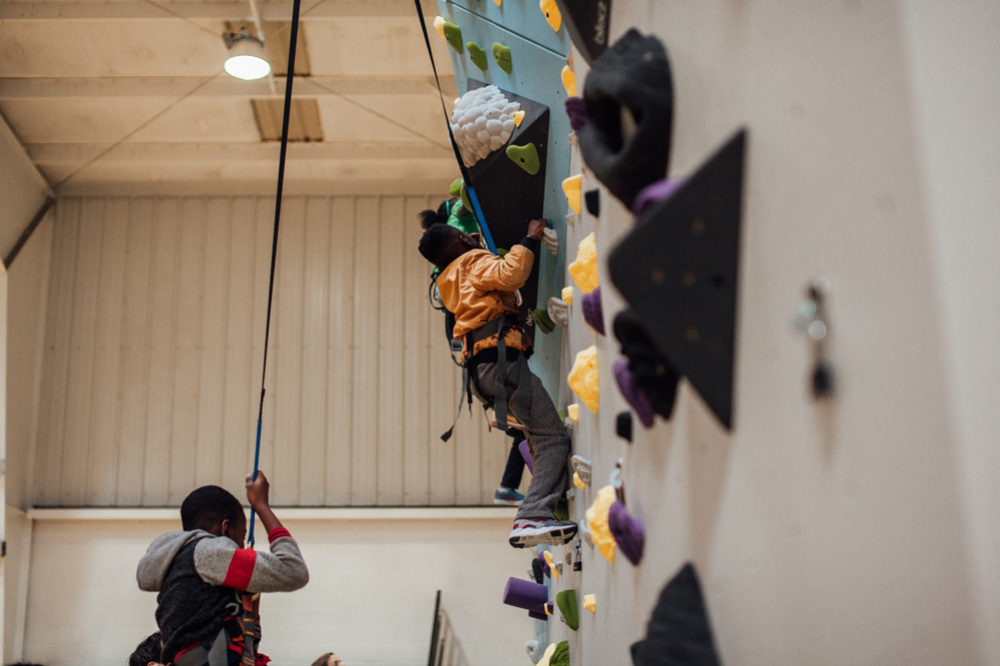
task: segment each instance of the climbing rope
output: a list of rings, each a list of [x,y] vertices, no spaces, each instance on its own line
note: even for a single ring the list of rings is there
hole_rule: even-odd
[[[445,104],[439,76],[436,66],[420,0],[414,0],[424,39],[439,93],[439,98],[445,118],[451,145],[459,167],[467,193],[484,240],[489,250],[496,255],[497,249],[487,224],[471,179],[470,173],[463,160],[457,145],[451,126],[450,118]]]
[[[262,418],[266,388],[265,387],[267,361],[278,239],[289,126],[300,10],[300,0],[294,0],[289,46],[289,51],[287,68],[279,162],[270,264],[270,269],[262,370],[260,400],[256,432],[256,440],[252,476],[255,481],[259,470]],[[250,547],[254,546],[255,511],[251,507],[248,541]]]

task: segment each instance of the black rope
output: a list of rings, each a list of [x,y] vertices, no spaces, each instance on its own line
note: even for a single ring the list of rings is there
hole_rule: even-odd
[[[257,431],[252,478],[257,479],[259,463],[262,418],[264,403],[267,360],[278,242],[289,126],[300,10],[300,0],[293,0],[293,13],[289,45],[279,162],[271,254],[262,371],[260,401],[258,414]],[[248,542],[252,548],[254,542],[255,511],[251,509]]]

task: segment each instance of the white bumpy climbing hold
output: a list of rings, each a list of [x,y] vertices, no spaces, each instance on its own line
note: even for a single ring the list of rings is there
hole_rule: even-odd
[[[550,227],[548,227],[543,230],[542,242],[548,250],[553,256],[557,256],[559,251],[559,243],[558,234],[556,230]]]
[[[485,87],[469,91],[459,98],[451,115],[451,126],[460,150],[465,166],[470,167],[507,143],[516,126],[514,116],[520,107],[519,103],[511,101],[493,84]]]

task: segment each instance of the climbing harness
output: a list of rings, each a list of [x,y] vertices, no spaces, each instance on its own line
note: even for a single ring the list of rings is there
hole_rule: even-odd
[[[256,480],[259,468],[262,418],[264,403],[268,345],[270,328],[281,208],[291,106],[292,92],[301,0],[294,0],[290,35],[280,150],[270,264],[267,307],[261,380],[261,389],[257,425],[252,479]],[[252,549],[254,542],[255,510],[251,508],[248,535],[248,544]]]
[[[451,145],[457,161],[473,211],[488,249],[493,253],[497,254],[497,249],[488,226],[473,185],[470,173],[463,160],[453,133],[436,66],[420,0],[414,0],[415,5],[438,90],[442,109],[445,119]]]
[[[254,606],[254,594],[242,591],[240,603],[231,603],[232,614],[226,617],[223,626],[213,639],[193,646],[178,654],[168,666],[229,666],[230,653],[240,654],[240,666],[256,666],[257,660],[256,648],[259,642],[261,635],[257,612]]]

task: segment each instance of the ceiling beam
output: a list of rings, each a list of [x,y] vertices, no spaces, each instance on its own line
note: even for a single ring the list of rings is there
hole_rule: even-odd
[[[0,20],[44,20],[48,19],[99,20],[201,19],[226,20],[249,17],[249,4],[244,0],[222,1],[158,0],[154,3],[141,0],[127,0],[120,2],[62,1],[33,2],[29,1],[6,0],[0,3]],[[331,19],[350,17],[415,17],[416,13],[412,2],[408,0],[305,0],[302,4],[301,20]],[[275,1],[258,4],[262,20],[290,20],[293,2]]]
[[[189,94],[205,77],[47,77],[43,78],[0,78],[0,100],[15,99],[133,97],[178,97]],[[344,95],[425,95],[437,92],[433,77],[425,75],[373,76],[352,75],[312,76],[295,75],[294,97],[322,97]],[[267,80],[243,81],[220,75],[194,92],[192,97],[230,97],[247,98],[282,97],[285,85],[285,77],[275,77],[276,88],[281,93],[274,95]],[[458,95],[453,77],[447,77],[442,83],[446,100]]]
[[[190,142],[186,143],[124,143],[114,147],[100,158],[101,162],[141,162],[145,163],[186,162],[223,162],[276,161],[279,153],[280,143]],[[442,161],[454,163],[454,153],[446,147],[413,141],[415,142],[325,142],[288,144],[288,160],[299,162],[361,160],[418,160],[430,162]],[[31,160],[38,165],[47,165],[83,163],[108,150],[113,144],[91,143],[29,144],[24,147]]]

